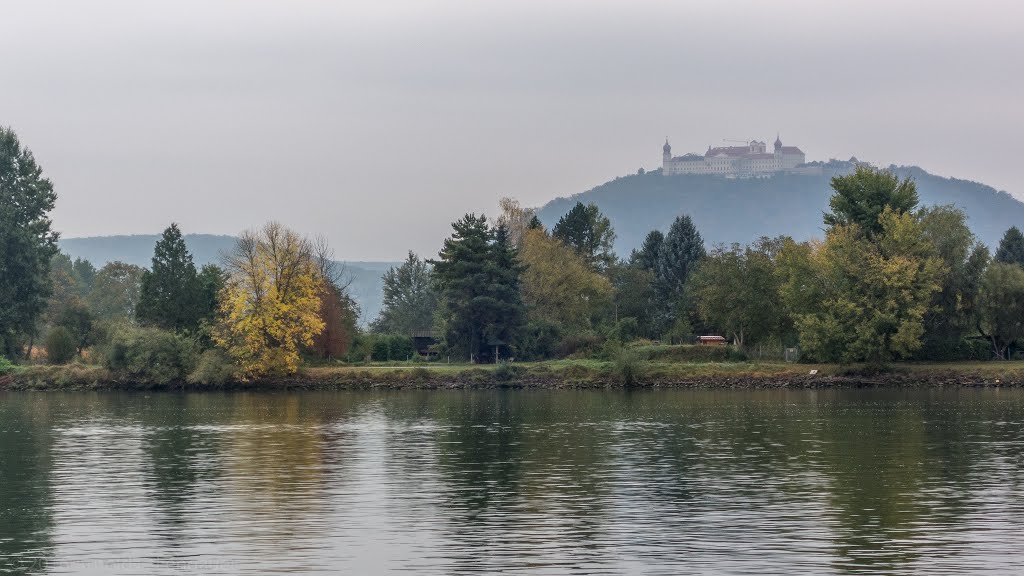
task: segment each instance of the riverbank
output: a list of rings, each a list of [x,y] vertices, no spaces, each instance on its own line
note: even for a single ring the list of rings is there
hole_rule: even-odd
[[[620,363],[589,360],[565,360],[495,366],[430,364],[308,367],[291,376],[247,382],[212,384],[176,382],[158,384],[119,376],[101,367],[82,365],[24,367],[0,378],[0,390],[195,390],[358,390],[531,388],[535,389],[640,388],[778,388],[943,387],[1024,387],[1024,362],[984,362],[917,364],[896,364],[883,373],[871,373],[858,366],[817,365],[758,362],[675,363],[669,362],[640,362],[626,367]]]

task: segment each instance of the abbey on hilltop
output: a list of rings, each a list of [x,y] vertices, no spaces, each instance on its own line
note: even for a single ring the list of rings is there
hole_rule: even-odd
[[[777,135],[773,152],[769,153],[765,142],[752,140],[745,146],[711,147],[703,154],[688,153],[682,156],[672,157],[671,148],[667,138],[663,148],[663,175],[698,174],[708,174],[735,177],[749,177],[764,176],[781,172],[803,172],[799,167],[805,163],[805,154],[796,146],[784,146]]]

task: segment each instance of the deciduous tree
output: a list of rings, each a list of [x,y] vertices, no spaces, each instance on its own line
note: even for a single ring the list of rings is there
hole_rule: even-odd
[[[88,305],[99,320],[133,320],[138,302],[143,268],[122,262],[116,261],[104,265],[96,274],[92,289],[87,300]]]
[[[540,230],[527,230],[520,255],[526,267],[522,277],[522,293],[529,321],[554,325],[563,334],[573,334],[591,329],[596,316],[611,303],[612,287],[608,279],[592,270],[585,261],[569,247]]]
[[[1001,359],[1008,359],[1008,350],[1011,345],[1024,337],[1024,269],[1017,265],[1003,262],[992,262],[986,270],[982,278],[979,299],[979,330],[991,343],[995,356]]]
[[[244,375],[251,377],[264,375],[293,373],[298,369],[301,348],[311,346],[315,336],[325,328],[320,314],[322,278],[315,261],[311,242],[277,223],[269,223],[257,231],[247,231],[240,236],[233,250],[224,260],[228,277],[221,299],[219,321],[213,338],[238,364]]]
[[[56,196],[51,181],[43,176],[42,170],[29,150],[22,147],[15,133],[8,128],[0,127],[0,355],[12,357],[16,354],[20,336],[34,333],[37,320],[45,307],[50,288],[50,259],[58,252],[57,245],[58,234],[52,230],[49,215],[55,204]]]
[[[437,295],[434,289],[429,264],[410,251],[405,261],[400,266],[389,269],[383,277],[383,304],[382,311],[372,327],[375,332],[409,335],[412,331],[429,329],[433,326],[434,316],[437,306]]]
[[[912,211],[917,206],[918,196],[915,183],[908,178],[901,181],[892,171],[860,166],[851,174],[833,177],[831,183],[834,192],[830,200],[831,213],[826,214],[824,219],[827,226],[832,227],[855,224],[869,237],[881,231],[880,215],[888,208],[898,215]]]

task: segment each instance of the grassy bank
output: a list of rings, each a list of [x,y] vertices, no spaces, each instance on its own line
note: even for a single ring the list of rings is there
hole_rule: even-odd
[[[389,364],[355,366],[341,365],[309,367],[292,376],[251,382],[231,382],[220,385],[205,385],[180,382],[163,385],[134,381],[99,367],[82,365],[22,367],[0,378],[0,390],[141,390],[164,389],[209,390],[378,389],[414,389],[560,388],[679,387],[706,388],[814,388],[891,386],[914,387],[943,386],[990,386],[1013,387],[1024,386],[1024,362],[980,362],[917,364],[896,364],[883,373],[873,373],[859,366],[816,365],[769,362],[679,362],[633,359],[628,361],[568,360],[501,365]]]

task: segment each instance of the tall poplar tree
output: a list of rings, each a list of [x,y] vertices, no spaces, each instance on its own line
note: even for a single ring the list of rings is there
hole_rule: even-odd
[[[156,243],[150,269],[142,273],[139,302],[136,311],[137,320],[142,324],[155,326],[176,331],[187,331],[197,329],[205,311],[203,303],[202,290],[197,271],[177,224],[172,223],[163,233],[162,238]]]
[[[58,251],[57,244],[58,234],[52,230],[49,215],[55,204],[56,196],[51,181],[42,175],[42,170],[29,150],[22,148],[16,135],[11,129],[0,127],[0,355],[14,357],[19,347],[18,340],[22,335],[34,333],[36,322],[45,307],[50,288],[50,261]]]

